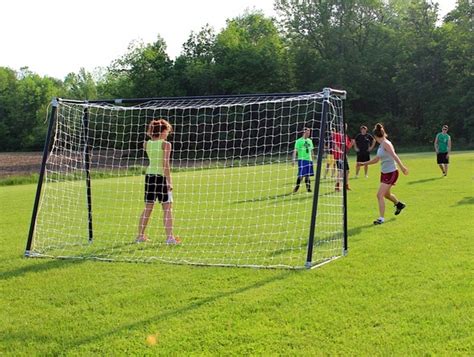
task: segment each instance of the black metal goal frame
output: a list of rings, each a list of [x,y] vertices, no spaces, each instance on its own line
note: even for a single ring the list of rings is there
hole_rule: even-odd
[[[251,94],[224,95],[202,96],[174,97],[135,98],[123,99],[85,100],[66,99],[55,97],[51,102],[52,107],[44,146],[40,171],[34,203],[27,242],[24,257],[35,257],[31,250],[44,178],[53,133],[53,129],[57,114],[58,103],[111,104],[142,104],[147,102],[163,100],[171,101],[188,100],[231,99],[259,97],[290,97],[317,94],[321,92],[296,92],[292,93],[273,93]],[[313,250],[317,213],[319,189],[322,167],[322,160],[325,141],[325,134],[331,96],[336,96],[345,101],[347,95],[346,91],[325,87],[322,92],[322,106],[320,133],[318,145],[318,155],[310,225],[305,266],[309,269],[327,263],[329,260],[317,265],[312,265]],[[88,226],[89,242],[93,243],[92,191],[90,171],[90,150],[87,142],[89,119],[88,108],[86,107],[83,113],[83,120],[84,168],[86,175],[86,180],[88,212]],[[343,174],[343,256],[347,255],[348,251],[347,216],[347,201],[346,176],[344,171]],[[342,146],[344,161],[344,168],[347,160],[345,140],[343,140]],[[345,139],[345,124],[343,112],[342,117],[342,133]]]

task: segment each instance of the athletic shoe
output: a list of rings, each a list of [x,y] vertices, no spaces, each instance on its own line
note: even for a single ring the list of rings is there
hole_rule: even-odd
[[[307,189],[307,192],[311,193],[313,191],[311,189]]]
[[[297,193],[297,192],[299,188],[300,187],[295,187],[293,191],[293,193]]]
[[[148,242],[152,241],[145,235],[141,235],[143,236],[139,236],[135,239],[135,243],[139,243]]]
[[[384,223],[384,220],[383,220],[379,218],[377,220],[373,221],[373,224],[376,225],[380,225]]]
[[[365,175],[365,178],[368,178],[368,175]]]
[[[404,203],[400,202],[398,202],[395,206],[396,208],[395,215],[399,215],[401,212],[406,206]]]
[[[346,188],[346,190],[351,191],[351,189],[347,183]]]
[[[335,191],[340,191],[340,186],[339,182],[336,182],[335,189]]]
[[[168,239],[167,237],[166,244],[169,245],[177,245],[181,244],[181,240],[177,237],[169,237]]]

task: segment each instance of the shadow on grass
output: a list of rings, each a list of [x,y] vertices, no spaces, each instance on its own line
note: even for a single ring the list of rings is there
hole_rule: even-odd
[[[474,204],[474,197],[464,197],[464,198],[457,202],[456,205],[467,205],[472,204],[470,205]]]
[[[372,223],[374,222],[368,224],[357,227],[355,227],[348,229],[348,238],[350,243],[350,238],[356,236],[361,233],[367,229],[371,228],[375,228],[379,226]],[[395,217],[391,217],[393,218],[386,219],[382,226],[387,224],[391,223],[397,219]]]
[[[245,200],[235,201],[233,202],[234,204],[251,203],[267,201],[276,200],[286,197],[291,196],[292,194],[290,191],[289,193],[285,193],[276,195],[261,197],[257,198],[253,198]]]
[[[199,300],[187,303],[187,305],[164,312],[155,315],[148,318],[122,325],[110,330],[77,340],[72,339],[62,345],[60,351],[54,351],[53,354],[59,353],[62,354],[81,345],[86,345],[96,343],[110,336],[119,335],[124,332],[138,329],[141,330],[148,325],[163,321],[177,317],[181,319],[185,318],[185,314],[189,313],[216,302],[236,295],[261,288],[271,283],[282,280],[287,278],[296,272],[287,271],[282,273],[253,283],[227,292],[219,292]],[[43,337],[39,336],[36,338],[40,339]]]
[[[297,201],[313,199],[314,195],[314,191],[312,192],[307,192],[303,189],[301,192],[295,193],[292,192],[275,195],[249,199],[245,200],[236,201],[232,202],[233,204],[254,203],[268,201],[275,201],[275,203],[280,202]],[[327,192],[319,194],[319,197],[331,195],[336,193],[333,191],[329,191]]]
[[[408,184],[418,184],[434,181],[442,179],[444,177],[440,176],[442,177],[436,177],[425,179],[414,181],[409,181]]]
[[[313,246],[316,250],[319,246],[323,246],[327,244],[339,241],[342,243],[343,239],[342,232],[334,234],[327,238],[318,240],[316,236]],[[299,245],[291,247],[282,248],[271,252],[270,256],[283,255],[281,254],[287,253],[294,250],[301,250],[306,248],[308,244],[308,241],[302,241]],[[372,223],[360,226],[351,228],[347,231],[348,236],[349,244],[351,239],[366,230],[370,228],[374,228],[377,226]],[[384,224],[388,224],[396,220],[393,217],[386,220]]]
[[[85,253],[77,252],[76,256],[72,253],[70,257],[53,256],[49,257],[44,256],[40,257],[23,258],[27,265],[12,270],[0,272],[0,281],[16,277],[25,275],[29,273],[38,273],[54,269],[62,269],[77,264],[83,263],[87,261],[91,261],[103,259],[108,257],[111,250],[130,247],[127,252],[134,252],[141,247],[132,241],[123,243],[115,244],[110,246],[91,249]],[[57,245],[54,249],[59,249]]]
[[[7,271],[0,272],[0,280],[5,280],[24,275],[31,273],[38,273],[55,269],[62,269],[71,266],[71,265],[83,263],[86,260],[82,259],[65,259],[43,258],[23,258],[29,262],[28,265],[22,267]],[[47,260],[40,263],[37,263],[38,259],[44,259]],[[30,263],[30,259],[34,259],[35,263]]]

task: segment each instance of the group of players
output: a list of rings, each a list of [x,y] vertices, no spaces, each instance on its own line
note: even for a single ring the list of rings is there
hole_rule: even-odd
[[[396,153],[392,143],[388,140],[386,132],[382,124],[377,123],[373,130],[373,136],[367,133],[367,126],[361,126],[359,134],[352,140],[347,134],[347,124],[344,131],[331,130],[324,149],[326,160],[325,178],[334,163],[337,170],[335,190],[340,192],[343,180],[342,175],[346,175],[346,189],[350,189],[348,185],[349,177],[349,169],[347,154],[352,146],[357,151],[356,178],[362,165],[367,178],[369,165],[381,162],[380,186],[377,195],[379,210],[379,217],[372,223],[379,225],[384,223],[385,209],[385,198],[394,203],[396,216],[407,206],[390,191],[397,181],[399,174],[397,167],[407,176],[409,170],[402,162]],[[145,179],[144,198],[145,206],[139,219],[138,232],[135,242],[140,243],[150,241],[145,232],[156,202],[161,203],[163,210],[163,223],[166,235],[166,244],[173,245],[181,244],[181,240],[173,233],[172,196],[173,185],[171,176],[170,163],[172,149],[171,144],[167,139],[173,130],[171,124],[164,119],[154,119],[149,124],[147,132],[148,140],[143,144],[150,162],[146,172]],[[305,126],[302,136],[296,141],[293,153],[293,163],[298,163],[297,181],[293,193],[297,192],[304,178],[307,191],[311,192],[310,176],[314,176],[313,161],[312,155],[314,148],[311,138],[311,128]],[[448,174],[449,155],[451,148],[451,137],[447,134],[448,126],[444,125],[441,132],[436,137],[434,143],[438,163],[444,176]],[[377,143],[379,145],[375,157],[370,160],[370,153]]]
[[[336,176],[335,190],[340,192],[345,174],[346,189],[350,191],[349,182],[349,168],[347,154],[353,146],[357,154],[355,179],[359,177],[360,167],[364,167],[365,178],[368,178],[368,165],[374,164],[380,161],[381,165],[380,185],[377,194],[377,198],[379,210],[379,217],[372,223],[379,225],[385,223],[385,199],[391,201],[395,208],[395,215],[399,215],[406,205],[397,198],[391,191],[392,187],[396,184],[399,174],[398,168],[407,176],[408,168],[404,165],[395,151],[393,144],[388,140],[388,136],[382,124],[377,122],[373,130],[373,135],[369,134],[365,125],[360,126],[360,132],[352,140],[346,133],[331,131],[324,148],[324,155],[326,162],[324,177],[325,179],[331,169],[332,177]],[[304,179],[307,191],[311,192],[310,176],[314,176],[312,153],[314,147],[311,137],[311,129],[305,126],[302,136],[296,141],[293,153],[293,164],[298,163],[297,181],[293,193],[298,191],[302,180]],[[448,133],[448,125],[443,125],[441,132],[437,134],[434,143],[438,164],[444,176],[448,176],[449,154],[451,150],[451,139]],[[372,160],[369,154],[374,148],[378,144],[376,155]],[[347,124],[345,129],[347,133]]]

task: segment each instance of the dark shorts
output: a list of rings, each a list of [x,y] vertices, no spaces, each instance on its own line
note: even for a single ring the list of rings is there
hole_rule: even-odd
[[[370,160],[370,153],[366,151],[362,152],[361,151],[357,152],[357,162],[365,162]]]
[[[157,201],[163,203],[172,202],[171,196],[168,192],[167,187],[167,181],[165,177],[160,175],[145,175],[145,194],[144,198],[145,202],[149,203],[153,203]]]
[[[399,174],[398,170],[388,173],[381,173],[381,175],[380,182],[386,184],[391,185],[395,185],[396,181],[398,180]]]
[[[298,160],[298,177],[307,176],[314,176],[313,162],[312,161],[304,160]]]
[[[447,155],[449,154],[447,153],[438,153],[437,156],[437,163],[440,164],[449,164],[449,159]]]
[[[338,169],[341,170],[348,171],[350,170],[348,162],[348,160],[344,160],[344,158],[339,159],[341,160],[336,160],[337,166]]]

